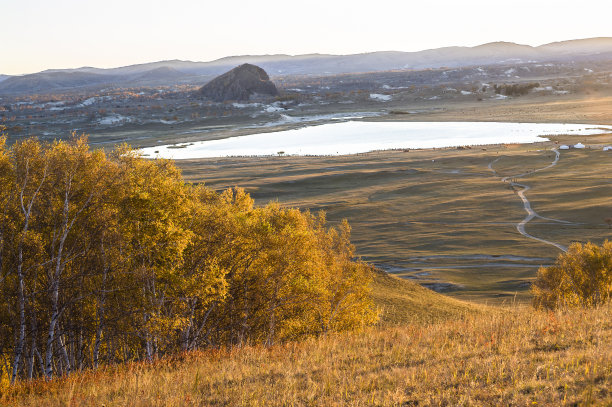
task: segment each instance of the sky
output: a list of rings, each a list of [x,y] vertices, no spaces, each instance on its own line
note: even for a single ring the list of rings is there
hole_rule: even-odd
[[[331,53],[344,54],[386,50],[413,51],[449,46],[472,46],[495,41],[507,41],[536,46],[550,42],[591,37],[612,36],[611,12],[612,4],[609,0],[417,0],[351,0],[310,0],[302,1],[280,0],[164,0],[0,0],[0,74],[24,74],[50,69],[90,66],[105,68],[172,59],[207,61],[231,55]]]

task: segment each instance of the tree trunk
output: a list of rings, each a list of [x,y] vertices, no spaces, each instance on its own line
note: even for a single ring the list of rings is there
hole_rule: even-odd
[[[20,365],[24,347],[25,341],[26,320],[25,317],[25,293],[24,280],[22,266],[22,262],[23,254],[20,246],[19,257],[19,261],[17,273],[18,275],[18,293],[19,315],[19,335],[16,342],[12,376],[11,377],[11,383],[14,383],[19,372]]]
[[[106,252],[104,246],[104,239],[102,238],[100,246],[104,265],[103,268],[103,274],[101,291],[101,295],[99,299],[99,305],[97,310],[98,316],[98,322],[95,339],[93,353],[93,367],[97,369],[99,362],[99,354],[105,322],[106,287],[107,277],[109,268],[106,262],[107,261]]]
[[[188,346],[187,350],[192,350],[196,347],[199,336],[200,337],[201,333],[206,325],[206,321],[207,322],[210,315],[215,308],[217,304],[217,301],[214,301],[206,313],[198,329],[194,334]],[[208,340],[209,332],[211,331],[208,331],[206,336],[206,340]]]
[[[23,271],[23,239],[28,231],[32,208],[41,189],[45,181],[47,174],[47,167],[45,167],[42,179],[30,199],[26,207],[24,200],[25,191],[29,181],[29,161],[26,161],[25,177],[19,193],[19,200],[22,213],[24,217],[24,223],[18,247],[18,262],[17,266],[18,288],[19,318],[19,335],[16,342],[12,376],[11,377],[11,383],[14,383],[18,374],[25,344],[25,327],[26,323],[25,316],[25,287]]]
[[[147,333],[146,344],[145,342],[146,357],[148,361],[152,361],[153,357],[153,351],[152,342],[149,335]]]
[[[51,297],[52,306],[51,309],[51,315],[46,346],[45,363],[45,376],[48,380],[52,379],[53,371],[53,346],[55,339],[55,328],[59,318],[59,310],[58,306],[59,294],[59,281],[57,280],[53,283]]]
[[[68,195],[67,192],[64,202],[64,220],[62,226],[62,234],[60,238],[56,256],[55,259],[54,272],[52,273],[53,279],[50,296],[51,298],[51,316],[49,326],[45,363],[46,364],[45,373],[46,378],[50,380],[52,377],[53,371],[52,367],[53,349],[53,344],[55,340],[55,328],[60,316],[59,307],[59,289],[62,270],[63,249],[70,229],[68,219]]]
[[[43,373],[44,373],[45,370],[44,361],[40,353],[36,347],[34,350],[34,352],[38,360],[40,367],[40,372]]]
[[[18,374],[21,360],[25,343],[25,331],[26,327],[25,310],[25,285],[23,271],[23,236],[21,236],[18,248],[18,262],[17,266],[18,288],[17,297],[18,295],[19,319],[19,335],[16,343],[11,383],[14,383]],[[23,230],[22,229],[23,234],[27,233],[29,225],[29,210],[24,212],[25,220]]]
[[[98,322],[95,339],[93,353],[93,367],[97,369],[99,362],[99,354],[102,338],[103,332],[105,325],[105,285],[104,282],[102,288],[103,292],[102,297],[100,300],[100,305],[98,308]],[[106,273],[103,280],[106,281]]]
[[[269,328],[268,337],[266,341],[266,346],[271,346],[274,344],[275,324],[276,320],[275,315],[275,308],[272,308],[269,323]]]
[[[58,335],[58,342],[63,360],[64,368],[63,373],[67,375],[71,373],[72,368],[72,364],[66,348],[66,344],[64,340],[64,335]]]
[[[102,339],[103,325],[103,321],[101,320],[98,325],[96,332],[96,335],[94,345],[93,353],[92,357],[93,361],[93,367],[97,369],[99,362],[99,353]]]
[[[37,350],[37,341],[36,343],[37,336],[37,332],[36,315],[34,311],[34,307],[32,307],[32,314],[30,315],[31,321],[31,338],[30,353],[28,363],[28,369],[27,376],[29,380],[32,380],[34,371],[35,359],[35,355],[38,351]]]

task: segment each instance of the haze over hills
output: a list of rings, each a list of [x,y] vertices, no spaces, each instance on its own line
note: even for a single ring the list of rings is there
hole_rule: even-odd
[[[37,73],[19,76],[0,75],[0,94],[23,94],[71,90],[99,86],[115,86],[119,87],[188,84],[203,84],[220,74],[243,63],[255,64],[266,70],[271,76],[288,75],[319,75],[411,69],[422,69],[446,67],[453,68],[468,66],[520,63],[584,61],[589,60],[598,61],[612,59],[612,36],[550,43],[536,47],[508,42],[495,42],[472,47],[462,47],[456,46],[412,52],[386,51],[347,55],[309,54],[301,55],[254,55],[232,56],[208,62],[196,62],[175,60],[155,62],[108,69],[88,67],[73,69],[51,69]]]

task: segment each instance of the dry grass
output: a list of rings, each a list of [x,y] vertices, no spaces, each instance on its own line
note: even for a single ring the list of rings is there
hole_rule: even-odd
[[[353,229],[352,239],[361,257],[398,275],[426,284],[448,284],[444,293],[462,299],[493,303],[529,300],[528,288],[539,266],[551,264],[560,252],[552,246],[528,239],[517,232],[516,226],[526,215],[521,201],[507,183],[500,182],[500,177],[546,166],[554,159],[554,141],[533,145],[495,145],[479,148],[400,151],[388,151],[340,157],[284,157],[212,159],[178,162],[189,181],[204,181],[216,190],[237,184],[246,188],[260,205],[276,199],[283,204],[316,210],[325,209],[331,222],[347,218]],[[533,187],[527,194],[535,210],[543,216],[573,222],[569,224],[535,219],[527,225],[527,231],[535,235],[567,246],[573,239],[588,240],[599,243],[610,236],[610,230],[603,220],[612,215],[610,174],[612,167],[611,154],[595,149],[564,151],[557,167],[529,175],[520,181]],[[588,145],[612,144],[612,135],[587,137],[556,137],[560,144],[581,141]],[[495,160],[494,167],[500,175],[496,177],[487,167]]]
[[[562,96],[545,96],[533,94],[523,97],[512,98],[508,100],[468,101],[457,101],[453,100],[433,102],[438,109],[420,114],[388,116],[392,119],[399,120],[428,121],[499,121],[522,122],[577,123],[612,124],[612,98],[607,91],[596,94],[577,94]],[[397,108],[400,110],[417,110],[429,107],[426,102],[421,102]]]
[[[330,406],[525,405],[611,405],[612,394],[612,307],[551,313],[537,312],[530,307],[497,308],[497,312],[457,312],[450,318],[439,317],[432,323],[415,322],[401,326],[379,326],[354,334],[340,334],[267,348],[253,347],[195,352],[151,363],[138,363],[79,374],[50,383],[40,382],[18,386],[0,397],[0,404],[11,406],[180,406],[195,405],[228,406]],[[387,281],[390,292],[396,291]]]
[[[379,311],[379,326],[387,327],[417,323],[433,323],[456,318],[460,319],[469,314],[480,313],[491,313],[498,312],[500,308],[488,307],[483,305],[457,300],[425,288],[411,281],[397,277],[382,271],[377,271],[372,286],[372,295],[375,305]]]

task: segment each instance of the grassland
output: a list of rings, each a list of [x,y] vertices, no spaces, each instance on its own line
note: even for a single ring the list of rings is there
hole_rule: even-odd
[[[184,406],[195,405],[218,406],[393,406],[462,405],[470,406],[511,405],[522,406],[545,405],[610,405],[612,397],[612,307],[551,313],[537,312],[526,306],[487,308],[447,298],[391,276],[377,275],[374,286],[378,289],[377,305],[386,311],[380,324],[357,334],[339,334],[267,348],[251,347],[194,352],[150,363],[136,363],[77,374],[50,383],[40,382],[18,385],[0,397],[0,404],[11,406]]]
[[[388,151],[340,157],[286,157],[209,159],[179,162],[187,179],[220,189],[235,185],[243,187],[261,204],[275,199],[285,205],[326,211],[331,222],[347,218],[353,228],[353,241],[360,256],[388,271],[459,298],[487,302],[529,301],[528,288],[539,266],[551,264],[560,252],[554,247],[526,238],[518,233],[516,226],[526,215],[521,201],[514,190],[499,178],[547,166],[555,157],[551,149],[561,143],[583,142],[593,149],[563,151],[556,167],[526,176],[519,181],[532,187],[527,195],[534,209],[542,216],[569,222],[564,224],[536,218],[526,226],[529,233],[568,246],[573,240],[601,242],[612,234],[604,219],[612,216],[612,154],[601,150],[601,145],[612,144],[612,135],[585,137],[571,136],[557,137],[554,141],[527,145],[500,145],[463,149]],[[499,175],[493,174],[487,166],[496,159],[493,167]]]
[[[517,122],[582,123],[605,124],[612,124],[612,96],[607,92],[582,92],[576,94],[552,97],[548,96],[540,96],[532,94],[519,98],[504,100],[477,101],[473,100],[464,101],[434,102],[438,109],[432,110],[430,104],[424,101],[420,104],[415,104],[403,109],[400,105],[394,110],[399,112],[403,110],[418,111],[418,114],[410,114],[390,115],[389,117],[396,120],[431,121],[484,121]]]
[[[0,396],[0,405],[15,406],[173,406],[196,405],[227,406],[371,406],[484,405],[549,406],[612,405],[612,307],[552,312],[534,311],[528,304],[528,286],[540,265],[552,263],[559,250],[521,236],[514,226],[526,216],[521,202],[509,185],[499,179],[550,164],[555,155],[549,150],[561,143],[583,142],[593,149],[563,151],[558,166],[520,179],[533,188],[526,194],[539,215],[570,222],[563,224],[536,218],[526,226],[529,233],[567,245],[574,240],[600,242],[612,234],[603,219],[612,216],[612,155],[598,148],[612,143],[612,135],[586,137],[557,137],[551,142],[528,145],[499,145],[474,148],[376,152],[344,157],[284,157],[215,159],[179,162],[187,179],[221,189],[235,185],[246,187],[259,204],[275,199],[286,205],[326,211],[331,222],[347,217],[353,227],[353,238],[358,254],[391,274],[377,273],[371,292],[381,317],[379,324],[358,333],[337,334],[268,348],[248,347],[194,352],[150,363],[135,363],[75,374],[50,383],[40,382],[18,384]],[[608,99],[537,102],[501,101],[496,105],[458,104],[452,109],[418,115],[397,115],[397,120],[490,120],[612,123],[612,109]],[[444,291],[449,297],[426,289],[415,282]],[[487,168],[492,161],[498,177]]]

